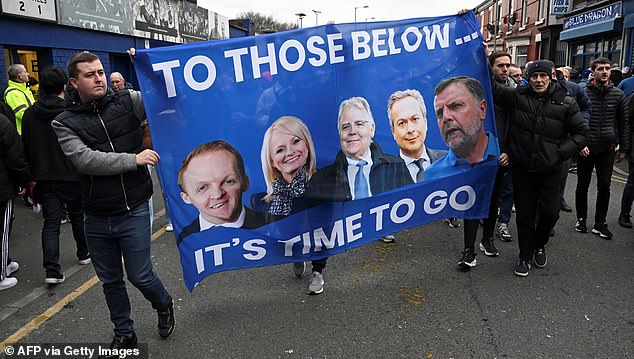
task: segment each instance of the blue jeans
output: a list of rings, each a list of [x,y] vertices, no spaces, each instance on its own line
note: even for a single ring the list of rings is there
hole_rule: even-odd
[[[499,200],[499,208],[498,223],[509,224],[512,214],[513,200],[513,188],[512,171],[510,167],[506,172],[504,178]]]
[[[623,192],[621,204],[621,214],[630,214],[634,200],[634,160],[630,159],[628,164],[629,166],[629,173],[627,182],[625,185]]]
[[[115,326],[114,333],[120,336],[131,336],[134,331],[133,322],[130,318],[130,303],[123,276],[123,268],[124,264],[128,280],[139,289],[145,298],[150,301],[154,309],[163,310],[171,304],[172,298],[166,290],[158,276],[153,272],[150,251],[151,238],[150,227],[150,215],[147,201],[126,213],[110,216],[98,216],[86,214],[85,219],[85,227],[86,237],[94,268],[102,284],[110,314],[111,320]]]
[[[65,204],[71,224],[73,235],[77,249],[76,254],[79,260],[84,259],[89,255],[84,232],[84,215],[82,207],[79,182],[47,181],[40,181],[37,186],[37,190],[42,208],[44,223],[42,230],[43,266],[48,271],[61,271],[59,260],[60,253],[59,246],[60,231],[61,221],[64,215],[64,206]]]

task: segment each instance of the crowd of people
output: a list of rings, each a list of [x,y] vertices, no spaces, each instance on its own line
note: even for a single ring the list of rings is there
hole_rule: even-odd
[[[319,203],[360,199],[404,186],[466,172],[478,166],[497,166],[488,215],[480,220],[464,220],[464,249],[457,266],[467,270],[476,266],[476,243],[479,227],[483,228],[478,248],[487,256],[499,256],[494,237],[507,242],[512,240],[508,225],[515,208],[519,253],[513,273],[524,278],[533,265],[542,269],[548,263],[546,248],[561,211],[573,212],[564,197],[567,174],[575,167],[578,178],[574,201],[577,232],[588,233],[588,194],[592,172],[597,171],[597,197],[592,233],[611,240],[607,214],[614,161],[629,160],[629,176],[623,192],[618,224],[631,229],[631,209],[634,198],[633,104],[634,80],[620,79],[619,87],[611,80],[612,64],[608,58],[593,59],[586,84],[576,84],[568,67],[557,68],[548,60],[530,61],[523,70],[512,63],[510,54],[497,51],[488,56],[494,104],[486,103],[482,82],[465,76],[446,78],[435,87],[433,104],[440,134],[449,150],[426,148],[427,110],[422,96],[415,88],[395,92],[388,98],[387,109],[390,130],[399,148],[399,155],[384,154],[374,137],[375,123],[367,100],[355,96],[340,103],[337,123],[341,147],[331,165],[317,169],[314,143],[305,123],[295,116],[284,116],[271,123],[264,136],[260,158],[267,191],[253,195],[248,208],[241,199],[250,184],[241,155],[230,143],[218,140],[200,145],[185,158],[177,176],[183,202],[199,209],[199,215],[178,234],[178,246],[191,235],[215,226],[256,228]],[[79,264],[93,266],[102,284],[114,329],[113,348],[130,348],[137,345],[130,303],[123,278],[124,272],[157,312],[159,337],[169,338],[175,326],[172,298],[153,269],[150,253],[152,181],[147,166],[157,166],[161,157],[149,145],[143,130],[147,123],[140,92],[128,89],[121,73],[110,73],[110,88],[99,57],[86,51],[71,56],[66,69],[48,68],[40,73],[41,96],[36,102],[26,86],[29,74],[20,63],[8,67],[9,82],[0,116],[0,208],[3,215],[0,291],[18,284],[13,274],[20,266],[9,257],[8,245],[14,197],[28,193],[43,207],[42,250],[46,284],[61,284],[65,279],[59,264],[59,240],[61,220],[69,216]],[[328,258],[313,260],[308,293],[317,294],[324,292],[323,272]],[[484,124],[488,106],[495,110],[497,136],[485,130]],[[304,274],[306,264],[297,260],[292,267],[297,278]],[[451,218],[448,225],[457,227],[457,219]],[[394,236],[382,239],[393,243]]]

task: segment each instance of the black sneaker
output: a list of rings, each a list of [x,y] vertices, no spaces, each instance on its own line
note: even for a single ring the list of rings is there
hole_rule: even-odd
[[[104,353],[98,357],[101,359],[119,359],[120,357],[119,355],[122,350],[133,349],[138,348],[138,342],[137,337],[135,333],[134,333],[129,337],[115,335],[110,345],[110,353]],[[106,351],[108,350],[102,348],[101,350]]]
[[[446,223],[448,224],[450,228],[457,228],[461,225],[457,218],[445,218]]]
[[[583,218],[578,218],[578,219],[575,225],[575,231],[582,233],[587,233],[588,231],[586,224],[586,220]]]
[[[463,254],[461,258],[458,263],[458,266],[464,269],[469,269],[476,266],[477,262],[475,258],[476,254],[473,250],[465,248],[463,252],[461,253]]]
[[[175,323],[173,307],[173,301],[166,309],[162,310],[157,310],[158,316],[158,328],[159,334],[162,339],[165,339],[171,335],[175,328]]]
[[[514,273],[518,276],[524,277],[528,276],[530,268],[531,268],[531,264],[529,260],[519,260],[515,267],[515,269]]]
[[[64,282],[65,280],[65,276],[61,273],[55,270],[47,270],[46,272],[45,283],[50,284],[59,284]]]
[[[601,238],[606,239],[612,239],[613,235],[608,229],[608,227],[606,223],[595,223],[593,230],[592,228],[592,233],[595,234],[599,235]]]
[[[633,225],[630,219],[630,214],[624,213],[623,213],[619,215],[618,220],[619,225],[626,228],[633,228]]]
[[[500,254],[494,245],[493,237],[488,239],[484,239],[480,242],[479,249],[484,252],[485,256],[497,256]]]
[[[565,212],[570,213],[572,212],[572,208],[567,204],[564,198],[561,198],[560,209],[560,210]]]
[[[546,266],[547,262],[547,256],[544,248],[540,248],[536,250],[534,257],[534,259],[536,267],[540,268],[544,268]]]

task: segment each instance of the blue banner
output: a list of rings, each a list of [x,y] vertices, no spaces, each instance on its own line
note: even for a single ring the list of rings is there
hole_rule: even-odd
[[[474,13],[463,15],[376,23],[334,24],[273,34],[137,51],[135,61],[155,150],[161,155],[158,169],[178,243],[186,286],[192,290],[205,276],[222,271],[324,258],[368,243],[386,235],[443,218],[454,217],[475,219],[486,217],[499,155],[487,59]]]

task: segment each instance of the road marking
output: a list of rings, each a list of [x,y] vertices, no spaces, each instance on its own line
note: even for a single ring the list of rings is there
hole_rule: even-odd
[[[13,345],[22,339],[31,332],[36,329],[60,311],[68,304],[86,292],[96,284],[99,283],[97,276],[94,276],[42,313],[0,343],[0,353],[3,352],[7,345]],[[22,308],[34,300],[42,294],[47,292],[45,290],[41,290],[41,286],[30,294],[38,293],[37,295],[33,295],[27,303],[22,303],[12,307]],[[165,227],[162,227],[151,235],[151,241],[155,240],[166,233]],[[160,217],[164,214],[164,210],[155,213],[155,219]]]

